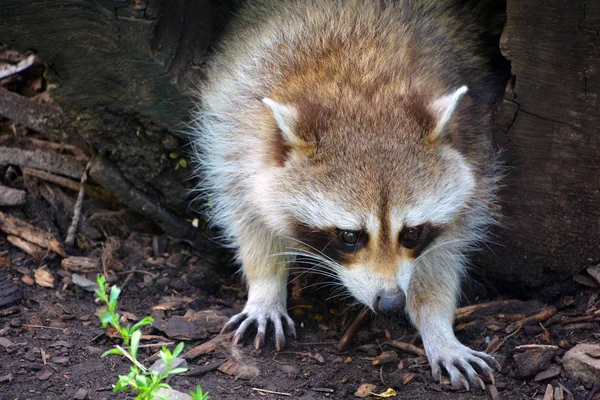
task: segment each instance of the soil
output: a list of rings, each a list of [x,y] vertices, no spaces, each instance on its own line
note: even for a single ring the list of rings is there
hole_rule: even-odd
[[[199,385],[210,393],[212,399],[233,399],[256,398],[281,399],[356,398],[354,394],[363,382],[375,385],[374,393],[381,393],[392,387],[397,393],[396,399],[485,399],[491,396],[490,389],[457,390],[448,385],[434,382],[425,358],[395,350],[385,343],[392,339],[410,342],[416,333],[403,318],[372,317],[359,331],[346,351],[337,352],[336,345],[359,310],[326,300],[328,290],[297,291],[298,285],[293,283],[290,310],[297,323],[298,339],[289,339],[284,351],[276,353],[271,336],[262,350],[254,350],[252,346],[232,347],[230,340],[223,341],[213,352],[188,360],[190,372],[173,378],[169,382],[175,389],[186,392]],[[22,298],[0,309],[0,338],[8,339],[12,344],[0,349],[0,399],[70,399],[87,392],[90,399],[133,398],[122,393],[114,394],[111,389],[119,374],[127,374],[129,362],[117,356],[99,357],[103,352],[120,343],[102,328],[95,313],[99,307],[94,301],[94,295],[72,283],[72,273],[61,267],[58,257],[36,262],[1,238],[0,282],[12,287],[11,293],[22,293]],[[174,316],[206,310],[216,318],[215,322],[183,334],[205,336],[205,340],[186,340],[187,350],[216,336],[222,320],[240,310],[243,305],[244,288],[232,267],[224,267],[219,271],[208,271],[187,245],[171,242],[163,237],[135,233],[120,241],[115,256],[123,264],[108,274],[118,286],[124,286],[118,309],[131,320],[149,315],[167,321]],[[517,346],[527,344],[552,344],[559,347],[550,363],[560,365],[560,358],[567,349],[579,342],[599,339],[597,324],[569,330],[559,323],[546,327],[534,325],[508,335],[505,330],[511,317],[497,313],[472,320],[457,326],[459,339],[473,349],[483,350],[496,335],[504,343],[496,354],[503,370],[496,375],[496,385],[500,398],[511,399],[542,398],[548,383],[556,387],[562,385],[577,399],[585,399],[592,389],[565,377],[563,373],[551,379],[534,383],[533,376],[540,370],[548,368],[549,363],[535,367],[530,376],[518,378]],[[563,318],[585,314],[598,297],[598,291],[572,285],[574,298],[554,297]],[[34,271],[44,264],[55,280],[53,289],[33,283]],[[161,329],[149,328],[144,332],[156,336],[142,343],[179,342],[166,336],[176,334],[162,325]],[[390,349],[397,352],[400,360],[381,366],[372,366],[373,358]],[[148,366],[159,346],[141,348],[140,358]],[[217,370],[226,361],[234,363],[236,371],[222,367],[227,373]],[[527,307],[543,306],[545,298],[538,302],[526,302]],[[156,241],[167,245],[156,255]],[[260,393],[257,388],[285,394]],[[86,274],[92,279],[100,270]],[[93,254],[99,248],[91,248],[88,253]],[[164,306],[167,297],[174,301]]]

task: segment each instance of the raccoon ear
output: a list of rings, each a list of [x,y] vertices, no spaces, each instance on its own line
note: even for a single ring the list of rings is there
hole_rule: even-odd
[[[294,132],[298,122],[298,112],[294,106],[279,103],[269,98],[263,98],[262,102],[270,108],[281,132],[282,138],[288,143],[293,146],[301,144],[301,140],[296,136]]]
[[[432,135],[437,138],[441,133],[446,124],[450,119],[460,99],[467,91],[467,86],[462,86],[453,92],[443,96],[435,100],[428,106],[435,119],[436,123],[434,131]]]

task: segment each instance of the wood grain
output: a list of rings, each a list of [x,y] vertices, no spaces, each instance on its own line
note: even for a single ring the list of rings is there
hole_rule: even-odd
[[[600,260],[600,101],[598,97],[600,90],[600,2],[577,0],[573,1],[551,0],[526,1],[507,0],[507,24],[503,40],[503,54],[509,55],[515,80],[513,88],[509,88],[501,112],[505,124],[496,134],[497,141],[504,147],[506,160],[510,168],[501,197],[504,229],[499,229],[492,254],[486,257],[484,269],[491,278],[520,283],[524,286],[537,285],[565,278]]]

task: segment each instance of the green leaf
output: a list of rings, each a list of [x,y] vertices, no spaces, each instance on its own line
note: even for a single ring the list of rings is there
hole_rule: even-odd
[[[120,350],[116,348],[114,348],[104,352],[101,356],[101,358],[103,358],[109,355],[123,355],[124,353]]]
[[[135,381],[138,387],[146,387],[150,386],[150,382],[148,378],[146,376],[142,375],[139,375],[135,376]]]
[[[105,309],[103,309],[98,311],[99,317],[99,319],[104,327],[105,327],[112,322],[112,315]]]
[[[180,342],[173,351],[172,356],[174,358],[178,357],[181,353],[184,347],[184,343],[182,342]]]
[[[183,373],[188,371],[188,368],[176,368],[170,371],[169,370],[169,375],[173,375]]]
[[[181,166],[183,168],[187,168],[187,162],[184,158],[180,158],[178,164],[179,162],[179,166]]]
[[[149,325],[153,323],[154,321],[155,320],[151,317],[145,317],[140,321],[135,324],[131,329],[131,331],[133,331],[137,330],[143,326]]]
[[[137,353],[142,332],[139,330],[135,330],[131,336],[130,348],[130,352],[133,358],[133,359],[137,359]]]
[[[112,307],[113,311],[116,306],[118,298],[121,292],[121,291],[117,286],[113,286],[110,291],[109,306],[109,310],[112,305],[113,309]]]

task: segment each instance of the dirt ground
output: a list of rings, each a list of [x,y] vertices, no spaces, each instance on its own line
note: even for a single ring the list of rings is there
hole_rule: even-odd
[[[497,303],[488,311],[484,308],[458,321],[458,338],[474,349],[484,350],[492,343],[503,371],[496,375],[495,389],[455,390],[446,383],[441,385],[433,381],[425,358],[397,350],[385,343],[393,339],[410,343],[415,333],[402,318],[371,317],[359,331],[346,351],[338,352],[336,347],[345,330],[359,310],[326,300],[328,290],[297,291],[298,285],[292,284],[291,312],[298,326],[298,340],[290,339],[284,351],[276,352],[271,339],[260,352],[250,346],[232,347],[228,339],[218,343],[213,351],[188,360],[191,372],[174,378],[169,382],[176,390],[187,391],[198,385],[210,392],[212,399],[236,399],[253,398],[282,399],[355,398],[355,392],[364,383],[374,384],[373,394],[395,389],[397,399],[521,399],[542,398],[548,384],[564,388],[565,398],[595,399],[591,388],[569,379],[560,371],[561,355],[576,343],[600,340],[597,323],[579,323],[573,319],[588,315],[597,304],[598,291],[572,283],[570,292],[548,299]],[[12,295],[15,300],[0,310],[0,399],[50,399],[89,398],[94,399],[133,398],[111,392],[117,376],[128,372],[128,363],[116,356],[101,359],[100,354],[120,342],[102,328],[95,314],[98,307],[92,294],[73,284],[72,273],[61,267],[58,258],[43,260],[47,270],[54,279],[53,288],[43,287],[36,283],[35,272],[41,264],[8,244],[1,235],[0,298]],[[115,257],[121,268],[108,273],[117,285],[124,286],[119,308],[131,321],[152,314],[160,323],[144,331],[148,336],[140,358],[150,365],[158,343],[177,343],[176,337],[198,337],[186,342],[186,350],[215,338],[223,319],[242,309],[244,289],[233,269],[225,266],[221,271],[207,271],[188,246],[165,240],[161,255],[154,254],[157,240],[146,234],[133,234],[119,242]],[[547,308],[547,300],[552,300],[559,311],[553,318],[507,333],[510,322]],[[556,345],[539,347],[552,349],[525,372],[522,367],[532,357],[518,358],[518,345]],[[373,358],[390,349],[398,358],[381,366],[373,366]],[[548,379],[533,379],[539,372],[558,367],[558,373]],[[182,328],[173,317],[184,315],[190,324]],[[281,393],[260,392],[256,388]],[[100,270],[86,274],[91,278]]]

